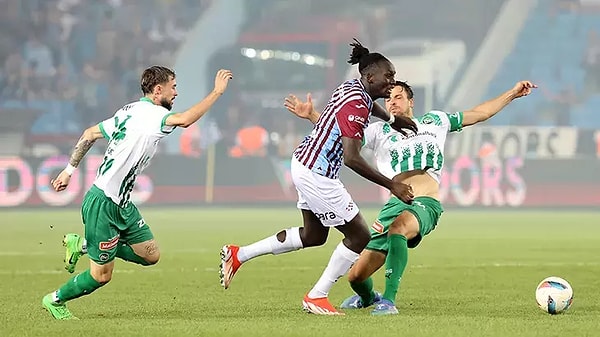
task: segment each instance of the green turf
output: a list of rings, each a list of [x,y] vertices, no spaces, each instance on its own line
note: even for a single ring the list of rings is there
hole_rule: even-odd
[[[260,210],[215,209],[202,211],[167,209],[161,210],[141,209],[161,245],[162,259],[158,265],[146,268],[118,261],[112,282],[92,295],[70,302],[69,307],[81,321],[55,322],[41,307],[41,297],[61,285],[69,276],[62,268],[63,251],[60,242],[65,231],[81,231],[78,211],[57,211],[3,212],[0,216],[0,280],[2,299],[0,310],[0,336],[221,336],[537,336],[598,336],[600,304],[598,292],[600,285],[600,213],[568,212],[473,212],[447,211],[440,225],[410,256],[399,297],[400,316],[371,318],[368,310],[349,312],[345,317],[325,317],[306,314],[301,311],[301,299],[319,276],[340,236],[333,231],[326,246],[280,256],[265,256],[244,265],[226,292],[220,287],[218,277],[219,248],[225,243],[248,243],[300,222],[300,215],[294,209]],[[539,280],[551,275],[565,277],[576,291],[573,306],[565,314],[553,316],[544,313],[535,305],[534,290]],[[345,277],[335,285],[330,295],[332,302],[338,304],[351,293]],[[375,285],[381,290],[383,274],[375,275]],[[365,218],[373,220],[377,210],[365,210]],[[83,271],[89,261],[83,257],[77,271]]]

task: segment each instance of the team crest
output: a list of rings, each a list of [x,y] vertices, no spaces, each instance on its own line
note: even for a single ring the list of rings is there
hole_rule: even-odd
[[[443,125],[439,116],[431,113],[429,113],[425,115],[420,119],[420,123],[428,125],[429,124],[433,124],[438,126]]]

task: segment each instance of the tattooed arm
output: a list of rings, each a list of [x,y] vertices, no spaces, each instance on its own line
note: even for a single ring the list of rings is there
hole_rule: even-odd
[[[70,178],[74,171],[78,166],[80,162],[98,138],[102,138],[103,134],[98,124],[85,130],[75,146],[70,157],[68,166],[61,172],[57,178],[51,181],[51,183],[55,191],[62,191],[68,186]]]

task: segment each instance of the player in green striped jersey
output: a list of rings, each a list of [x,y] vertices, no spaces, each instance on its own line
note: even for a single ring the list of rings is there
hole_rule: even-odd
[[[390,128],[389,123],[377,122],[368,126],[365,132],[364,147],[373,150],[378,170],[390,178],[394,177],[411,186],[415,197],[411,204],[407,204],[394,197],[390,198],[371,227],[371,240],[349,273],[349,281],[356,294],[346,299],[341,305],[342,309],[364,308],[375,304],[372,315],[389,315],[398,313],[395,302],[401,278],[408,261],[408,248],[415,248],[425,236],[435,228],[443,210],[439,200],[439,187],[443,162],[443,152],[447,134],[484,121],[492,117],[515,99],[529,95],[536,86],[528,81],[520,81],[510,90],[491,100],[481,104],[468,111],[449,113],[438,111],[431,111],[418,118],[413,115],[414,102],[412,88],[405,82],[397,82],[390,96],[386,101],[386,108],[391,115],[413,118],[418,126],[418,133],[403,135]],[[291,112],[314,123],[320,115],[314,110],[309,95],[306,103],[293,96],[286,98],[285,106]],[[374,291],[371,275],[385,264],[385,291],[382,295]]]

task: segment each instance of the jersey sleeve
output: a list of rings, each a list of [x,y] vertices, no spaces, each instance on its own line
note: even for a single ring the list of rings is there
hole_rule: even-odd
[[[166,114],[162,118],[160,126],[160,131],[165,134],[169,134],[174,131],[176,127],[174,126],[166,125],[166,121],[168,117],[176,113],[177,112],[170,112]]]
[[[455,113],[448,114],[450,113],[445,113],[449,121],[449,131],[452,132],[459,132],[462,130],[463,126],[463,112],[455,112]]]
[[[463,112],[448,113],[446,112],[433,110],[428,114],[437,115],[440,120],[442,125],[443,125],[447,128],[448,132],[460,132],[463,127]]]
[[[364,135],[364,129],[368,122],[369,114],[368,106],[364,100],[352,100],[343,105],[336,115],[336,119],[341,132],[341,136],[351,138],[362,140]]]
[[[111,135],[115,132],[117,127],[115,117],[117,116],[114,116],[101,122],[98,125],[101,131],[104,138],[110,141],[111,137]]]

